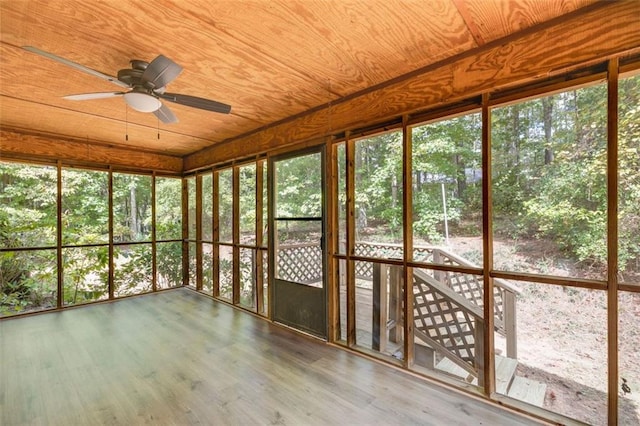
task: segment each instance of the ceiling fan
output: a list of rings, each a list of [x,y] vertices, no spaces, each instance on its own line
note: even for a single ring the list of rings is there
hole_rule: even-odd
[[[149,63],[141,60],[130,60],[131,68],[119,70],[116,77],[105,74],[56,55],[31,46],[24,46],[23,49],[56,61],[129,90],[124,91],[89,93],[70,95],[62,97],[69,100],[86,100],[122,97],[131,108],[141,112],[152,112],[164,123],[175,123],[179,121],[173,113],[161,100],[164,100],[178,104],[209,111],[227,114],[231,112],[231,106],[216,101],[188,95],[166,92],[166,86],[180,74],[183,68],[165,56],[160,55]]]

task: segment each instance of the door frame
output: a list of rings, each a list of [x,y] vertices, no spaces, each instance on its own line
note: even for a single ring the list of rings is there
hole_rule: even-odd
[[[269,239],[268,244],[269,262],[268,266],[269,292],[269,318],[273,321],[295,329],[298,331],[326,341],[328,337],[329,320],[328,315],[328,280],[327,273],[328,269],[327,242],[326,234],[327,230],[326,176],[326,145],[321,145],[270,156],[267,163],[268,171],[268,231]],[[321,213],[319,220],[321,224],[321,231],[320,244],[322,255],[322,292],[318,292],[318,288],[310,287],[312,292],[321,294],[322,302],[322,315],[324,319],[324,326],[322,331],[309,329],[297,324],[280,321],[276,316],[276,309],[278,301],[276,299],[276,252],[275,229],[278,219],[275,215],[276,186],[275,163],[279,161],[320,153],[320,161],[318,165],[320,169]],[[304,284],[288,282],[292,285],[306,286]],[[294,220],[305,220],[305,218],[290,218]],[[319,218],[308,218],[310,222]]]

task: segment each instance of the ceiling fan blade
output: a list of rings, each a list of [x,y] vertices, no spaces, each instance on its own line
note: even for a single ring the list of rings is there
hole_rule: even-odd
[[[163,123],[168,124],[177,123],[178,121],[177,117],[173,114],[173,113],[167,106],[163,104],[159,109],[153,112],[155,116],[159,118]]]
[[[88,74],[110,82],[124,88],[128,88],[128,85],[118,80],[116,77],[108,75],[92,69],[69,60],[48,52],[42,50],[32,46],[23,46],[22,48],[26,50],[39,55],[53,60]]]
[[[181,72],[183,68],[179,65],[163,55],[159,55],[149,64],[142,75],[141,80],[142,84],[151,89],[160,88],[165,86],[176,78]]]
[[[231,112],[231,106],[226,104],[215,101],[193,96],[173,93],[166,93],[162,94],[156,94],[161,98],[171,102],[200,109],[227,114]]]
[[[101,99],[117,97],[124,95],[125,92],[98,92],[96,93],[88,93],[71,95],[63,96],[63,99],[79,101],[77,100],[86,100]]]

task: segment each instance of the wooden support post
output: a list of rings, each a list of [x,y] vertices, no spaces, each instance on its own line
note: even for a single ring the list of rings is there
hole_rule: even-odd
[[[404,368],[410,368],[413,366],[415,357],[415,347],[413,311],[413,268],[407,264],[407,259],[413,260],[413,205],[412,166],[412,129],[408,127],[408,116],[404,115],[402,125],[403,149],[403,247],[404,257],[402,287],[402,293],[404,296],[404,315],[402,315],[402,304],[398,298],[397,311],[403,317],[402,326],[404,330],[404,341],[403,345],[404,361]],[[395,326],[392,336],[397,342],[399,328]],[[400,325],[401,318],[396,317],[396,324]]]
[[[275,173],[273,160],[268,157],[267,164],[268,168],[267,177],[267,204],[268,202],[267,209],[269,218],[268,235],[268,302],[267,317],[272,320],[274,311],[273,307],[274,301],[274,288],[273,283],[275,278],[276,268],[275,262],[277,257],[276,251],[277,247],[276,239],[277,231],[274,218],[275,210],[274,201],[275,197],[274,193],[275,187]]]
[[[486,367],[485,358],[486,351],[484,346],[486,341],[485,335],[487,331],[486,326],[486,321],[476,317],[475,322],[474,345],[475,364],[478,369],[478,386],[483,387],[486,383],[487,378],[485,372]]]
[[[347,313],[346,315],[347,308],[346,304],[347,292],[346,288],[347,284],[347,260],[343,259],[337,259],[337,270],[338,278],[337,276],[338,308],[337,315],[339,323],[339,327],[336,331],[338,334],[337,338],[343,341],[347,341],[346,331],[343,333],[342,329],[347,330],[346,324],[347,318]],[[345,302],[342,306],[342,290],[344,284],[344,294]]]
[[[619,60],[617,58],[609,61],[608,70],[608,112],[607,129],[608,133],[607,156],[607,250],[608,276],[607,275],[608,293],[607,298],[608,330],[608,424],[618,424],[618,390],[619,374],[618,367],[619,363],[618,356],[618,99]]]
[[[324,174],[325,178],[324,195],[326,214],[326,219],[324,227],[324,249],[326,256],[326,273],[325,284],[327,287],[327,316],[328,320],[327,329],[327,338],[329,342],[334,342],[338,340],[338,332],[340,328],[339,319],[339,282],[337,279],[337,263],[334,257],[336,251],[338,230],[337,192],[337,158],[335,146],[333,146],[333,140],[330,136],[326,141],[324,150],[325,154],[325,167]]]
[[[484,286],[483,301],[484,330],[482,342],[483,347],[479,348],[480,341],[476,340],[476,353],[483,352],[483,370],[479,377],[479,383],[483,382],[485,395],[489,397],[495,392],[495,368],[494,359],[495,355],[494,336],[494,283],[490,273],[493,268],[493,245],[491,179],[491,137],[489,97],[486,92],[482,97],[482,197],[483,201],[482,208],[483,234],[483,282]]]
[[[198,173],[195,178],[196,188],[195,200],[196,232],[196,290],[201,291],[203,286],[203,266],[202,231],[202,175]]]
[[[153,171],[151,179],[151,218],[152,222],[151,227],[152,256],[152,290],[153,292],[157,291],[157,234],[156,229],[157,223],[156,214],[157,216],[156,201],[156,181],[157,175],[155,171]]]
[[[382,352],[386,350],[386,326],[388,313],[387,311],[388,307],[387,288],[388,270],[389,266],[378,263],[373,263],[373,278],[372,325],[372,349],[376,351]]]
[[[264,269],[263,254],[260,248],[263,244],[263,226],[264,222],[263,213],[264,202],[263,198],[264,182],[264,160],[257,160],[256,165],[256,225],[256,244],[255,269],[256,273],[255,282],[256,289],[255,290],[256,298],[255,303],[257,314],[264,314]]]
[[[251,249],[250,254],[251,254],[251,258],[250,262],[251,266],[251,275],[249,279],[251,280],[251,300],[253,304],[253,308],[257,310],[257,289],[256,291],[257,283],[257,261],[258,253],[257,249]]]
[[[108,170],[108,295],[109,299],[113,299],[115,291],[114,286],[115,282],[114,277],[114,266],[115,268],[114,257],[115,251],[113,241],[114,243],[113,233],[114,235],[113,198],[113,170],[111,165]]]
[[[56,228],[57,242],[56,252],[57,258],[57,287],[56,304],[57,308],[63,308],[64,290],[63,282],[64,278],[64,268],[62,250],[62,238],[63,240],[62,231],[62,188],[63,184],[62,179],[62,167],[61,162],[59,159],[56,164],[57,176],[57,193],[56,198],[57,220],[57,230]]]
[[[188,189],[188,183],[187,178],[182,178],[182,285],[186,287],[189,283],[189,245],[188,241],[189,221],[189,212]]]
[[[510,291],[501,290],[503,299],[503,321],[506,334],[506,356],[513,359],[517,359],[517,322],[516,299],[516,295]]]
[[[220,256],[219,239],[219,172],[214,170],[213,174],[212,191],[213,191],[212,198],[212,211],[213,209],[212,219],[213,223],[212,228],[213,250],[212,254],[213,258],[212,265],[213,270],[212,273],[212,285],[213,289],[212,293],[215,298],[220,297],[220,284],[219,286],[220,271],[219,267],[220,263],[219,254]]]
[[[240,242],[240,228],[239,224],[240,220],[239,209],[240,186],[239,181],[239,167],[234,165],[233,170],[232,192],[233,196],[232,205],[232,227],[233,249],[233,263],[232,286],[233,289],[232,298],[233,305],[240,304],[240,248],[237,246]]]
[[[436,264],[440,265],[444,264],[442,255],[441,250],[437,249],[433,249],[433,263]],[[443,271],[438,270],[434,270],[433,273],[434,273],[434,277],[436,280],[444,285],[446,285],[446,273]]]
[[[355,255],[355,169],[355,141],[350,139],[350,135],[347,131],[346,140],[346,164],[347,204],[347,231],[346,236],[347,278],[346,282],[347,288],[346,302],[347,320],[347,334],[346,338],[348,347],[356,345],[356,315],[355,264],[351,257]]]

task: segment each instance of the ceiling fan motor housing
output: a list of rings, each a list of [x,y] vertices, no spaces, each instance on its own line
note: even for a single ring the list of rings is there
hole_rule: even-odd
[[[141,69],[131,68],[133,69],[123,69],[118,71],[117,76],[118,80],[132,87],[141,85],[141,78],[145,68]]]
[[[139,60],[131,60],[131,68],[119,70],[117,76],[118,80],[130,86],[132,90],[124,94],[124,98],[128,105],[137,110],[143,112],[152,112],[158,110],[162,105],[151,88],[148,88],[143,85],[142,78],[144,72],[147,68],[149,63]]]

